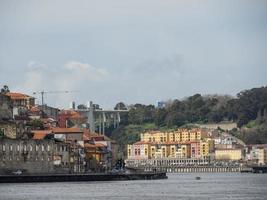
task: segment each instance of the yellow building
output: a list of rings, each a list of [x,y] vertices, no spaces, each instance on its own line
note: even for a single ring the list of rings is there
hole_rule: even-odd
[[[141,133],[141,141],[144,142],[154,142],[159,143],[168,142],[169,140],[168,133],[164,132],[156,131],[153,131],[149,132]]]
[[[211,148],[212,140],[206,137],[206,133],[200,129],[179,129],[173,132],[150,131],[141,133],[141,141],[136,143],[132,145],[128,145],[127,150],[128,158],[140,159],[143,158],[191,158],[191,153],[200,157],[204,157],[209,155]],[[191,145],[193,142],[194,146],[192,148]],[[197,143],[199,145],[195,145]]]
[[[242,158],[242,153],[241,149],[216,149],[215,152],[215,159],[218,160],[241,160]]]
[[[207,142],[201,141],[200,144],[200,153],[201,157],[204,157],[209,155],[209,143]]]

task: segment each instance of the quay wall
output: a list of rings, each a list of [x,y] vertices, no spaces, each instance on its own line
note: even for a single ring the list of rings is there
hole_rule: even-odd
[[[149,180],[162,179],[166,179],[167,177],[165,172],[158,172],[156,173],[145,173],[123,174],[78,174],[70,175],[72,174],[67,175],[65,174],[57,175],[59,174],[45,175],[6,175],[0,176],[0,183],[17,183],[38,182],[70,182],[91,181],[113,181],[134,180]]]

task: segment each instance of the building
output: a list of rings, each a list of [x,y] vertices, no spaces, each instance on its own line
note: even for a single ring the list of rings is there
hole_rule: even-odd
[[[257,144],[253,145],[247,145],[245,149],[246,153],[246,161],[252,164],[262,165],[266,165],[267,163],[267,144]]]
[[[58,118],[59,127],[62,128],[76,127],[80,127],[84,124],[86,124],[86,117],[83,116],[79,113],[75,111],[71,110],[64,110],[60,112],[59,111]]]
[[[227,161],[228,160],[237,161],[242,159],[242,150],[240,149],[216,149],[215,152],[215,159],[218,160],[223,160]]]
[[[173,158],[179,158],[183,159],[190,158],[198,159],[210,156],[211,148],[213,148],[213,144],[212,140],[207,137],[208,135],[206,132],[200,129],[179,129],[173,132],[150,131],[141,133],[141,140],[131,145],[127,145],[127,154],[129,159],[150,159]]]
[[[12,92],[5,93],[5,95],[9,97],[10,97],[12,104],[13,107],[23,107],[28,109],[34,106],[35,106],[35,98],[25,94]]]
[[[55,145],[54,141],[50,140],[20,140],[6,139],[2,139],[0,142],[0,174],[6,174],[10,173],[14,171],[20,170],[26,173],[50,173],[54,172],[53,153],[53,149]]]
[[[46,118],[53,118],[54,120],[58,120],[58,116],[60,111],[60,109],[45,105],[38,105],[38,108],[40,111],[41,109],[44,114]]]
[[[10,97],[4,94],[0,93],[0,121],[5,121],[11,119],[12,119],[13,115],[13,111],[12,102]]]
[[[54,138],[63,141],[70,142],[74,142],[78,143],[83,146],[84,141],[83,139],[83,135],[84,131],[82,129],[78,128],[64,128],[52,127],[51,130],[54,135]]]

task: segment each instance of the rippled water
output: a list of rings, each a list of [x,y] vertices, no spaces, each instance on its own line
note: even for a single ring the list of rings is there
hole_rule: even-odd
[[[90,199],[99,200],[103,200],[107,199],[112,200],[122,199],[127,200],[136,199],[155,200],[164,199],[168,200],[181,199],[195,199],[199,200],[203,199],[218,199],[222,200],[227,199],[243,199],[255,200],[259,199],[263,200],[267,200],[267,174],[250,174],[228,173],[190,173],[186,174],[168,174],[169,179],[162,180],[142,181],[128,181],[106,182],[96,182],[56,183],[38,183],[16,184],[0,184],[0,199],[3,200],[19,199],[32,200],[45,200],[49,199],[64,200],[86,200]],[[196,180],[195,176],[200,176],[202,180]]]

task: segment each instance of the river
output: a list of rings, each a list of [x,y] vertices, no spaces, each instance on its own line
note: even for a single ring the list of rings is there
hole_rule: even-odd
[[[230,173],[186,173],[184,174],[168,174],[169,179],[161,180],[124,181],[108,182],[81,182],[69,183],[65,182],[61,183],[32,183],[10,184],[0,184],[0,200],[70,200],[120,200],[144,200],[174,200],[181,199],[192,200],[194,199],[199,200],[216,199],[223,200],[227,199],[236,200],[267,200],[267,174],[252,174]],[[200,180],[196,180],[196,176],[202,177]]]

